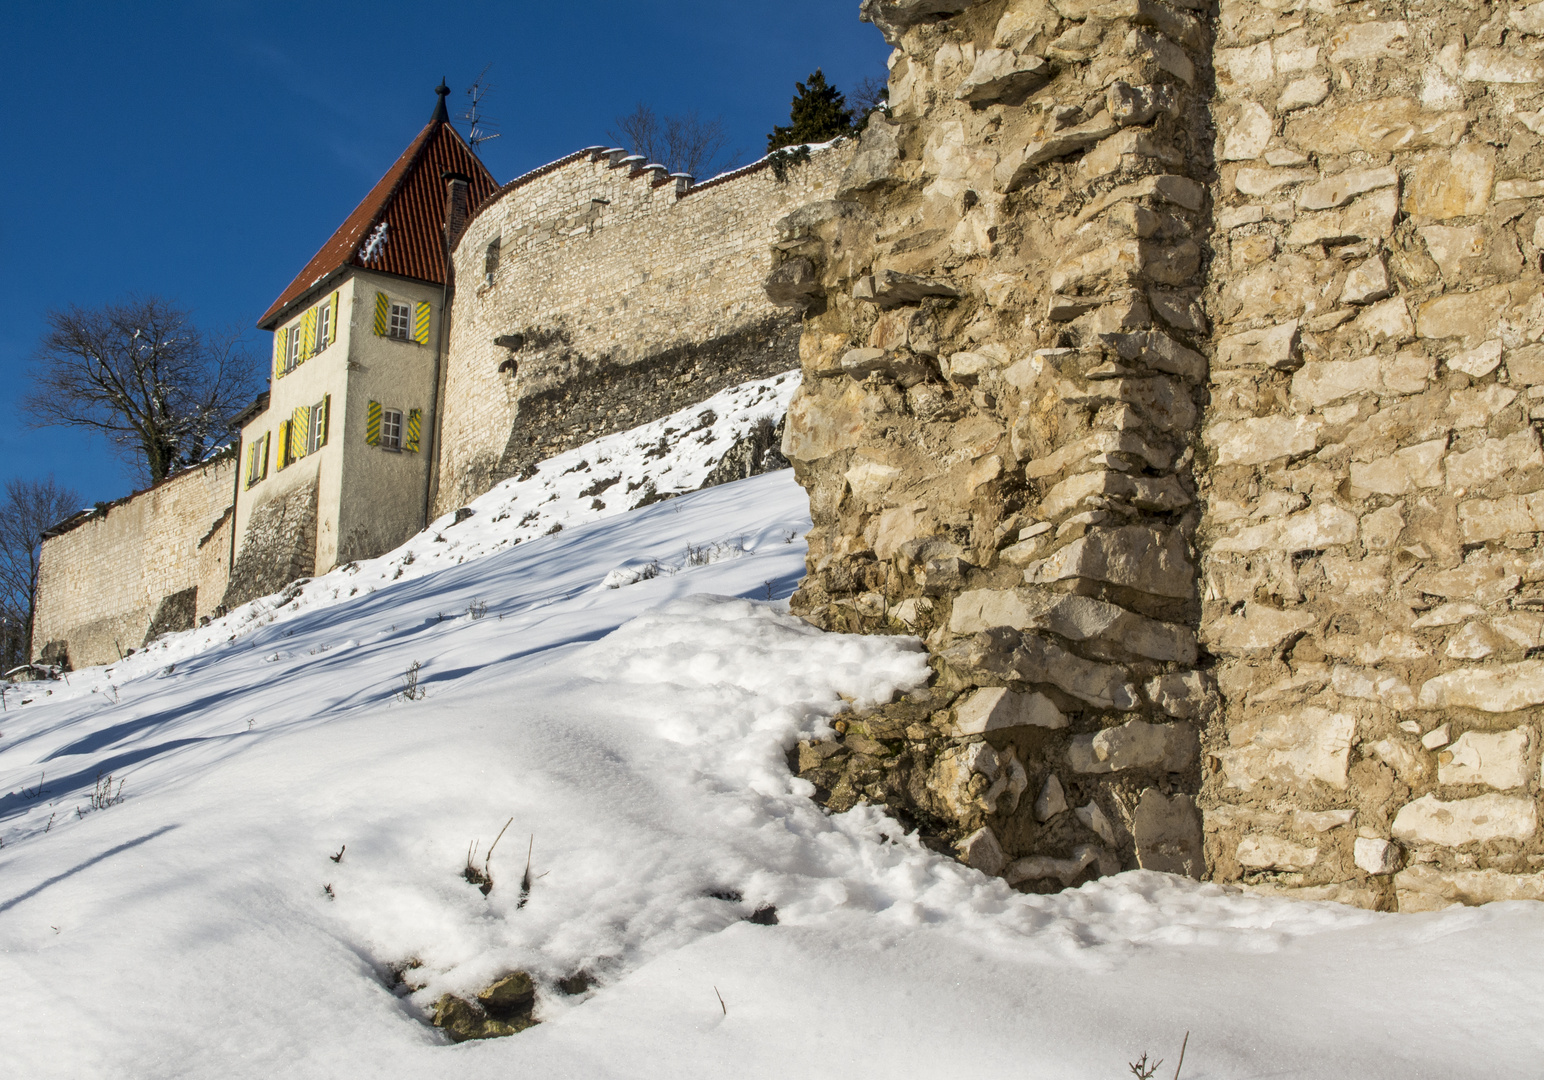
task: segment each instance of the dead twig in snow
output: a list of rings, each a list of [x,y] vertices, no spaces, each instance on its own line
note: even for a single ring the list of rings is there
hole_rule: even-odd
[[[534,835],[532,833],[528,847],[528,857],[524,873],[521,880],[519,900],[517,904],[517,910],[523,908],[528,900],[532,884],[531,871],[531,862],[534,845]]]
[[[327,856],[335,863],[340,863],[344,853],[346,850],[346,843],[340,847],[339,853]]]
[[[715,993],[720,1002],[722,1011],[725,1016],[727,1016],[727,1007],[721,994],[715,985],[714,987]]]
[[[1185,1034],[1179,1059],[1174,1076],[1174,1080],[1179,1080],[1180,1073],[1183,1063],[1186,1048],[1188,1045],[1188,1029]]]

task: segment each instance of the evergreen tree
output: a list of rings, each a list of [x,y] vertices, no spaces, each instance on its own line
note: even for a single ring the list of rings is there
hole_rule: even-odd
[[[775,126],[768,138],[768,153],[789,146],[825,142],[852,131],[853,113],[846,106],[845,97],[838,89],[827,82],[821,70],[817,69],[806,82],[796,83],[797,94],[791,102],[790,126]]]

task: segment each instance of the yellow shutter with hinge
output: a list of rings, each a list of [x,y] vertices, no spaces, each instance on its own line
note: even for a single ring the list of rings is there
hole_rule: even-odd
[[[323,343],[324,346],[338,339],[338,316],[339,292],[334,291],[328,301],[329,307],[328,330],[327,341]]]
[[[259,448],[259,444],[255,442],[249,447],[246,464],[247,468],[246,485],[249,489],[256,482],[257,464],[257,452]]]
[[[282,328],[275,331],[274,340],[273,371],[273,376],[276,380],[284,375],[285,332]]]
[[[305,313],[300,325],[301,337],[300,360],[303,361],[313,355],[317,351],[316,338],[318,323],[318,309],[314,307]]]
[[[306,406],[300,406],[295,409],[292,415],[291,426],[291,459],[296,462],[305,456],[308,433],[310,408]]]
[[[291,463],[289,450],[290,440],[290,420],[282,420],[278,428],[279,440],[277,467],[281,471]]]
[[[411,409],[408,414],[407,425],[404,443],[404,450],[415,452],[419,451],[420,435],[422,424],[422,411],[418,409]]]
[[[413,328],[413,340],[422,345],[427,345],[429,340],[430,304],[426,302],[417,302],[415,309]]]
[[[374,332],[376,336],[386,336],[388,331],[389,300],[386,294],[382,292],[377,292],[375,298],[374,325]]]
[[[382,408],[380,403],[372,400],[368,402],[367,413],[366,442],[370,445],[374,446],[379,445],[382,414]]]
[[[328,433],[330,422],[330,395],[325,395],[320,404],[321,414],[317,423],[319,428],[318,441],[318,447],[325,446],[328,440]]]
[[[265,432],[261,439],[261,474],[259,479],[265,479],[268,473],[270,442],[270,433]]]

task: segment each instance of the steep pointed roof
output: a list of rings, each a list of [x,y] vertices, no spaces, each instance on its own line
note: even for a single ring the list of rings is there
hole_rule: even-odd
[[[430,121],[376,185],[262,316],[257,326],[272,330],[302,298],[323,282],[351,265],[439,284],[446,280],[442,233],[445,205],[443,171],[469,176],[468,205],[474,207],[495,192],[499,186],[449,121],[445,99],[450,90],[443,83],[435,89],[439,97]],[[362,252],[381,225],[385,225],[384,240],[366,261]]]

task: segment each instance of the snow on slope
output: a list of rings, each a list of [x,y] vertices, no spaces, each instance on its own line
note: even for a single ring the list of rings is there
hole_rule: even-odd
[[[918,685],[927,671],[914,639],[817,634],[760,596],[786,597],[802,572],[807,500],[786,471],[687,496],[313,605],[134,676],[123,664],[107,691],[37,700],[0,725],[0,1009],[9,1072],[26,1077],[1055,1077],[1118,1077],[1144,1048],[1171,1062],[1187,1029],[1186,1080],[1248,1076],[1396,1078],[1528,1075],[1537,1071],[1544,905],[1520,903],[1403,917],[1275,900],[1137,871],[1052,897],[1024,896],[921,847],[873,807],[829,817],[785,767],[784,751],[839,710]],[[450,1047],[422,1018],[438,993],[471,991],[517,966],[541,982],[540,1026],[508,1039]],[[487,898],[459,876],[472,840],[485,847],[510,816],[515,821],[491,860],[495,886]],[[77,815],[102,771],[126,779],[122,803]],[[610,571],[659,559],[678,570],[608,589]],[[553,982],[582,969],[598,979],[587,994],[564,996]],[[420,991],[393,992],[388,969],[412,959]],[[402,671],[421,661],[424,698],[397,697]],[[735,551],[735,557],[695,566],[681,557],[687,546]],[[517,884],[533,837],[535,884],[522,909]],[[743,921],[763,903],[778,907],[775,927]]]
[[[7,703],[112,691],[117,683],[155,671],[268,626],[398,582],[412,580],[570,527],[623,514],[646,499],[696,491],[733,444],[763,423],[778,423],[799,383],[799,372],[794,371],[733,387],[658,421],[600,439],[542,462],[534,475],[506,480],[467,505],[473,514],[458,523],[455,513],[445,515],[397,549],[378,558],[345,564],[329,573],[243,605],[204,627],[164,636],[116,664],[72,673],[64,684],[6,690]],[[689,559],[684,549],[661,553],[652,572],[676,570]],[[733,555],[734,538],[726,537],[695,558],[715,559]],[[657,560],[651,556],[638,562],[633,574]],[[626,580],[628,567],[621,567],[616,580]]]

